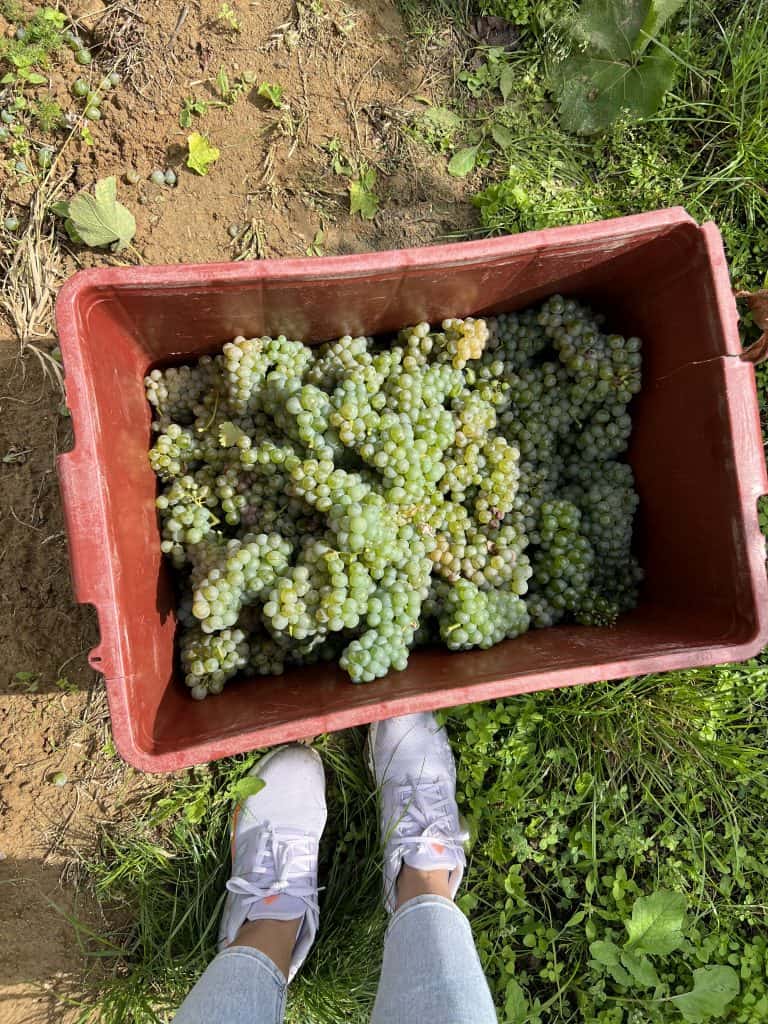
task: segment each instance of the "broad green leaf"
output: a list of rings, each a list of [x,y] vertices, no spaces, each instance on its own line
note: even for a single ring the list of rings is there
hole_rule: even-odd
[[[445,132],[452,131],[460,127],[462,122],[461,117],[452,111],[442,106],[436,106],[428,108],[422,112],[420,116],[422,120],[437,129]]]
[[[93,196],[87,191],[80,192],[69,201],[68,208],[69,219],[75,231],[85,244],[94,247],[99,247],[113,244],[117,250],[121,248],[133,239],[136,228],[135,220],[130,211],[116,200],[116,178],[113,176],[96,182]]]
[[[641,49],[645,49],[666,23],[684,4],[686,0],[651,0],[649,10],[641,29],[641,35],[639,43]]]
[[[502,72],[499,81],[499,88],[502,96],[505,101],[507,100],[514,86],[516,73],[514,69],[508,66]]]
[[[479,145],[466,147],[456,152],[449,162],[447,169],[449,174],[455,177],[463,177],[470,173],[475,166]]]
[[[373,191],[377,178],[375,168],[362,168],[357,179],[350,181],[348,186],[350,199],[350,214],[359,213],[362,218],[369,220],[373,219],[379,209],[379,200]]]
[[[61,217],[69,217],[69,203],[65,201],[59,201],[52,204],[49,209],[55,215]]]
[[[626,988],[631,988],[633,985],[633,978],[621,965],[617,964],[606,966],[606,970],[616,983]]]
[[[592,958],[604,966],[612,966],[620,963],[620,956],[621,950],[616,944],[610,941],[598,940],[591,943],[589,948]]]
[[[75,227],[71,218],[67,217],[64,222],[64,228],[69,238],[74,244],[78,244],[80,245],[85,244],[84,240]]]
[[[247,775],[235,783],[230,787],[229,794],[230,798],[238,803],[242,803],[248,798],[255,795],[263,789],[266,784],[263,779],[252,775]]]
[[[568,920],[563,927],[563,931],[580,924],[586,916],[586,911],[580,910],[573,914]]]
[[[200,175],[207,175],[212,165],[220,157],[220,150],[211,144],[207,138],[198,132],[193,132],[188,138],[188,149],[187,166]]]
[[[682,1013],[684,1019],[692,1024],[700,1024],[708,1018],[722,1015],[723,1011],[739,992],[740,986],[736,972],[732,967],[716,965],[700,967],[693,972],[693,988],[690,992],[675,996],[670,999]]]
[[[31,72],[26,76],[26,80],[31,84],[36,85],[40,85],[45,84],[47,80],[46,76],[36,72]]]
[[[244,431],[233,423],[228,420],[220,424],[219,431],[219,442],[222,447],[232,447],[236,445],[241,437],[246,436]]]
[[[279,85],[266,82],[262,82],[257,89],[258,96],[268,100],[274,107],[279,109],[282,105],[283,88]]]
[[[193,800],[185,804],[184,813],[186,820],[191,824],[198,824],[202,821],[206,814],[208,809],[208,789],[202,786]]]
[[[628,950],[624,950],[621,954],[621,963],[632,976],[638,984],[647,987],[658,987],[661,983],[659,978],[650,960],[645,956],[640,956]]]
[[[553,87],[558,97],[560,121],[567,130],[582,134],[591,134],[608,128],[624,109],[635,117],[648,117],[656,111],[664,95],[673,84],[676,67],[674,58],[657,48],[638,62],[633,63],[611,60],[586,53],[574,53],[553,70]]]
[[[619,984],[629,988],[632,984],[632,977],[621,965],[621,951],[617,945],[610,941],[597,940],[591,943],[589,948],[593,961],[604,966],[612,978]]]
[[[574,34],[592,54],[601,55],[612,60],[629,60],[632,55],[639,40],[641,30],[649,14],[650,0],[584,0],[574,21]]]
[[[529,1010],[530,1009],[528,1001],[523,990],[519,984],[515,979],[511,978],[506,982],[505,1002],[504,1006],[505,1012],[505,1020],[506,1024],[524,1024],[528,1020]]]
[[[491,134],[493,139],[501,149],[506,151],[514,146],[516,140],[514,135],[509,129],[502,125],[494,125],[491,130]]]
[[[683,895],[669,891],[658,891],[646,897],[639,897],[634,903],[630,920],[626,922],[628,940],[625,948],[636,953],[646,952],[651,954],[666,955],[679,947],[683,939],[682,933],[687,902]]]

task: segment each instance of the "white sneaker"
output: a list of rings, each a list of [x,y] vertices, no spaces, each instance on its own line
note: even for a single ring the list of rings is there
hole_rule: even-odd
[[[456,896],[467,862],[463,845],[469,834],[460,828],[455,793],[455,764],[445,730],[439,727],[432,713],[418,713],[371,724],[368,741],[368,751],[370,766],[381,795],[382,837],[384,848],[384,894],[387,911],[393,912],[396,905],[396,882],[403,863],[420,870],[448,870],[451,895]]]
[[[237,807],[232,822],[232,875],[227,884],[227,894],[219,931],[219,950],[229,947],[245,921],[258,919],[297,920],[297,937],[288,977],[289,983],[303,963],[314,941],[319,925],[317,874],[319,840],[326,822],[325,775],[320,755],[308,746],[292,745],[275,749],[264,756],[249,773],[263,780],[266,786]]]

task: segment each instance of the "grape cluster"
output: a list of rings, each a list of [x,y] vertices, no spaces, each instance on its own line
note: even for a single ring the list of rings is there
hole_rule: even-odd
[[[405,668],[412,648],[437,641],[454,651],[488,647],[528,630],[565,621],[607,626],[636,603],[641,572],[632,554],[632,525],[638,502],[630,467],[620,460],[631,434],[629,403],[640,387],[640,341],[607,333],[602,318],[575,300],[555,295],[537,307],[487,319],[446,319],[434,330],[425,322],[403,328],[392,341],[347,335],[314,349],[284,336],[235,339],[193,365],[151,370],[145,381],[155,437],[148,459],[160,482],[161,548],[178,570],[181,665],[193,698],[219,692],[234,675],[278,674],[289,666],[336,659],[354,682],[367,682]]]
[[[532,611],[535,625],[547,626],[555,624],[568,613],[579,615],[582,601],[588,591],[594,574],[595,556],[593,547],[581,531],[581,512],[573,503],[561,499],[542,503],[540,510],[539,549],[531,581],[532,598],[536,598]]]
[[[293,547],[277,533],[256,535],[246,534],[242,540],[232,539],[224,543],[212,544],[202,543],[189,551],[193,566],[191,574],[192,596],[192,614],[200,623],[202,631],[209,633],[235,626],[243,606],[259,600],[274,583],[279,574],[288,568]]]
[[[224,629],[215,633],[205,633],[193,627],[182,632],[180,644],[181,661],[185,672],[185,681],[190,688],[192,697],[199,700],[211,693],[220,693],[226,681],[249,664],[249,647],[243,630]]]
[[[450,650],[466,650],[476,647],[485,649],[507,638],[512,638],[526,631],[529,626],[529,616],[526,604],[519,596],[507,590],[493,589],[485,591],[466,579],[460,579],[452,586],[443,586],[441,606],[438,616],[441,639]]]

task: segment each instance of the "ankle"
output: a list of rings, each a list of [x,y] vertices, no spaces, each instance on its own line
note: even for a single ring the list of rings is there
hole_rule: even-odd
[[[397,893],[396,910],[410,900],[422,895],[436,895],[452,901],[452,895],[450,883],[450,873],[447,869],[427,870],[416,869],[404,863],[398,876],[396,888]]]
[[[269,958],[278,968],[287,979],[292,956],[302,918],[283,920],[262,918],[245,922],[237,933],[231,946],[247,946],[257,949]]]

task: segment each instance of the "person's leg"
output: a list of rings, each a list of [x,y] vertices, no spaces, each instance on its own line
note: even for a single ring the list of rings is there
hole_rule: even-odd
[[[452,901],[463,876],[465,857],[455,798],[455,767],[445,731],[439,728],[432,715],[418,714],[372,725],[369,748],[373,772],[381,794],[384,853],[385,905],[393,915],[386,936],[381,977],[371,1024],[408,1024],[426,1019],[437,1024],[496,1024],[497,1018],[467,919]]]
[[[284,1016],[286,989],[285,977],[271,960],[253,947],[231,946],[215,957],[186,998],[174,1018],[173,1024],[281,1024]]]
[[[305,960],[318,929],[317,878],[318,842],[326,821],[323,765],[315,751],[298,745],[273,750],[254,767],[251,774],[261,779],[265,785],[237,809],[232,831],[233,868],[220,927],[219,953],[190,992],[174,1019],[175,1024],[278,1024],[283,1018],[287,985]]]

